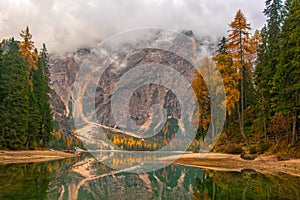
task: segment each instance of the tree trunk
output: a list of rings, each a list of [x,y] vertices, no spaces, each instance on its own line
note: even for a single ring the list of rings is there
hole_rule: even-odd
[[[262,102],[261,102],[263,106],[262,110],[264,111],[262,111],[263,117],[263,129],[265,140],[266,143],[267,141],[267,117],[266,112],[267,108],[265,104],[265,101],[264,94],[262,94]]]
[[[239,123],[240,129],[242,137],[246,140],[244,141],[247,141],[247,139],[244,133],[243,128],[243,124],[241,116],[241,112],[238,104],[238,115],[239,121],[238,119]]]
[[[242,69],[242,73],[241,88],[241,126],[240,124],[241,132],[242,136],[246,139],[244,132],[244,80],[243,71]]]
[[[229,119],[230,121],[230,116],[226,115],[224,129],[222,129],[226,131],[223,131],[223,133],[225,137],[226,141],[228,139],[227,132],[228,130],[230,133],[231,130],[229,125],[230,123]]]
[[[244,133],[244,77],[245,79],[244,73],[245,69],[244,68],[244,58],[243,49],[242,36],[242,32],[240,29],[239,34],[239,40],[240,56],[241,72],[241,106],[239,116],[240,130],[243,137],[246,141],[247,143],[247,139]]]
[[[292,139],[292,146],[295,146],[297,137],[298,127],[297,121],[298,115],[298,109],[296,108],[294,108],[293,113],[293,124]]]

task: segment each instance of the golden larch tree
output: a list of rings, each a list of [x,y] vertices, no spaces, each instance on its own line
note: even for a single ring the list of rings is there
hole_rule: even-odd
[[[225,102],[222,102],[224,107],[225,105],[226,107],[228,116],[229,115],[231,115],[234,109],[237,102],[239,101],[240,97],[240,92],[238,89],[238,80],[240,79],[239,74],[235,69],[233,65],[231,57],[227,54],[217,54],[217,55],[212,58],[215,62],[218,69],[222,76],[223,83],[225,88],[226,97]]]
[[[199,68],[199,70],[194,69],[194,78],[192,82],[192,86],[194,93],[194,98],[198,105],[198,109],[196,111],[194,118],[194,126],[198,128],[196,138],[198,139],[202,138],[202,140],[204,140],[205,134],[209,125],[211,120],[210,101],[209,89],[207,84],[206,81],[208,80],[204,80],[204,76],[207,77],[211,77],[207,74],[211,71],[209,69],[210,67],[209,58],[205,58],[202,64]]]
[[[35,47],[34,48],[34,43],[32,40],[32,36],[30,32],[29,33],[29,28],[27,25],[26,29],[21,31],[20,36],[22,37],[23,41],[19,43],[19,45],[20,51],[25,60],[28,67],[28,71],[30,87],[31,91],[33,89],[33,85],[32,81],[30,77],[31,70],[37,70],[38,68],[38,64],[37,66],[38,60],[38,54]]]
[[[251,30],[250,25],[247,21],[240,9],[236,14],[234,21],[231,22],[229,31],[230,33],[227,39],[227,48],[230,56],[231,56],[233,63],[233,67],[235,68],[236,72],[240,74],[240,105],[238,110],[239,116],[240,131],[244,139],[246,140],[246,137],[244,133],[244,120],[245,98],[245,82],[247,82],[246,78],[249,77],[250,72],[252,64],[250,63],[251,59],[249,59],[252,55],[254,53],[253,42],[251,42],[250,37],[249,31]]]

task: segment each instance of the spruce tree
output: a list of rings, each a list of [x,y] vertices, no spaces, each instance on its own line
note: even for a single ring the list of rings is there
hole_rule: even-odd
[[[281,25],[283,21],[284,6],[282,2],[282,0],[267,0],[265,4],[266,7],[263,13],[264,13],[267,18],[268,39],[267,43],[268,42],[271,52],[269,53],[277,53],[272,51],[274,50],[273,48],[277,46],[278,37],[278,33],[280,33],[281,29]]]
[[[35,149],[39,147],[38,143],[38,139],[40,131],[41,121],[41,117],[38,106],[37,100],[33,92],[30,91],[29,96],[29,114],[28,127],[26,137],[26,141],[25,148],[28,149]]]
[[[29,84],[28,80],[27,67],[21,54],[18,46],[16,41],[12,40],[7,44],[9,47],[7,51],[3,53],[1,61],[0,70],[0,122],[1,120],[0,126],[1,142],[0,146],[5,149],[18,149],[23,148],[26,141],[26,135],[28,126],[29,114]]]
[[[2,65],[2,55],[3,51],[2,47],[3,43],[2,41],[0,48],[0,79],[2,79],[2,73],[3,75],[5,71]],[[2,147],[2,145],[4,142],[4,136],[3,134],[5,133],[2,133],[2,129],[5,128],[1,126],[3,126],[0,122],[0,147]],[[4,110],[2,110],[3,108],[1,107],[2,101],[4,97],[3,90],[1,90],[0,91],[0,113],[1,115],[4,114]],[[0,84],[0,87],[1,89],[4,89],[2,88],[1,87],[1,86]],[[1,80],[0,82],[1,83]]]
[[[272,98],[275,103],[275,111],[280,113],[288,117],[292,116],[293,120],[292,145],[295,145],[296,139],[296,135],[298,131],[299,116],[300,104],[300,42],[300,29],[299,25],[300,13],[300,5],[299,0],[293,0],[290,6],[289,12],[284,22],[282,29],[281,39],[280,46],[279,62],[276,66],[276,72],[274,76],[273,83],[273,93],[276,95]]]
[[[263,131],[266,137],[269,122],[271,117],[274,113],[272,109],[272,96],[273,78],[276,71],[276,66],[279,61],[279,42],[281,31],[281,27],[283,19],[284,8],[282,0],[267,0],[265,4],[266,6],[264,13],[267,18],[267,25],[262,29],[261,33],[262,43],[259,47],[258,57],[258,61],[255,72],[255,79],[257,88],[258,98],[258,103],[262,106],[260,107],[263,118]]]
[[[267,131],[270,115],[271,101],[270,96],[271,84],[272,76],[270,76],[269,68],[267,67],[268,63],[268,60],[266,52],[267,50],[267,28],[265,25],[262,29],[260,34],[261,38],[261,44],[258,45],[258,56],[257,63],[254,74],[254,82],[256,86],[257,96],[258,96],[257,100],[257,106],[260,111],[261,120],[259,120],[261,123],[261,130],[263,131],[265,138],[266,141],[267,137]]]
[[[228,54],[228,51],[226,45],[227,42],[225,37],[222,37],[221,41],[219,42],[218,47],[217,53],[222,54]]]
[[[50,139],[50,132],[53,131],[52,115],[49,103],[50,99],[49,92],[50,94],[50,86],[49,88],[50,81],[49,64],[48,59],[48,55],[47,50],[45,44],[43,44],[43,48],[41,50],[39,54],[38,65],[38,70],[34,71],[33,72],[33,81],[34,89],[33,87],[34,94],[38,103],[39,112],[41,117],[40,129],[38,138],[38,142],[41,147],[45,147],[49,141]]]
[[[47,48],[44,44],[39,56],[36,49],[34,49],[33,41],[31,40],[32,36],[29,32],[29,27],[20,33],[23,40],[22,42],[17,42],[13,39],[5,40],[0,44],[0,122],[0,148],[5,149],[34,149],[42,147],[46,147],[50,139],[50,133],[53,128],[51,111],[49,103],[50,97],[49,98],[50,88],[49,86],[50,78]]]

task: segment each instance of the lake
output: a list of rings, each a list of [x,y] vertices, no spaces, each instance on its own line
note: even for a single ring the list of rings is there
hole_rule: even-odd
[[[37,200],[48,199],[54,200],[75,199],[85,200],[102,199],[114,200],[123,199],[137,200],[150,199],[180,199],[180,200],[193,199],[300,199],[300,177],[293,176],[281,173],[276,175],[266,174],[262,174],[250,169],[239,172],[232,172],[208,170],[174,164],[169,165],[155,171],[151,171],[143,173],[130,173],[123,170],[114,170],[104,164],[89,154],[84,153],[77,157],[41,163],[0,165],[0,200],[37,199]],[[115,160],[115,164],[122,164],[121,161]]]

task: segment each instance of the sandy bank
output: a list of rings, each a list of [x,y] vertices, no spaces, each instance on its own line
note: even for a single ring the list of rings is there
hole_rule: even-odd
[[[178,164],[193,166],[201,168],[217,170],[236,171],[240,171],[244,169],[253,169],[259,172],[264,173],[271,173],[273,174],[281,172],[286,173],[297,176],[300,176],[300,159],[293,159],[285,161],[277,161],[277,156],[260,156],[254,160],[250,161],[251,160],[244,160],[240,158],[240,155],[236,155],[213,153],[203,154],[195,153],[190,154],[185,154],[181,156],[174,162]],[[171,157],[166,157],[160,160],[164,161],[172,160]]]
[[[4,164],[23,163],[44,162],[52,160],[62,159],[64,158],[73,157],[77,155],[73,154],[60,151],[48,150],[32,150],[12,151],[8,151],[0,150],[0,164]]]

